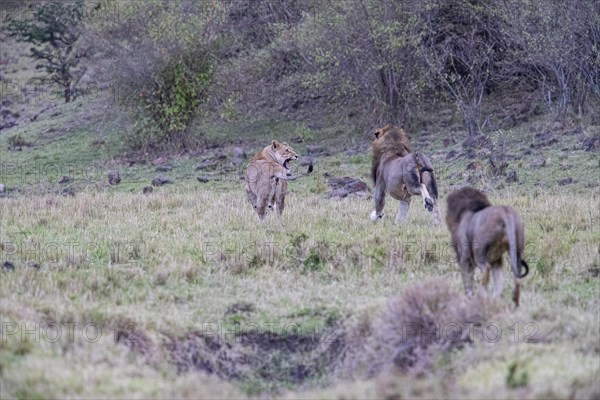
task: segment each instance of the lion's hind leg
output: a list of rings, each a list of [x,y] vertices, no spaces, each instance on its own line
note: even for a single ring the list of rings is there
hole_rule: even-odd
[[[465,291],[468,296],[473,296],[474,280],[474,267],[469,264],[459,266],[461,269],[461,274]]]
[[[384,212],[386,189],[386,185],[383,177],[379,177],[376,183],[374,196],[375,204],[375,210],[371,211],[370,217],[371,221],[375,222],[376,221],[384,216]]]
[[[277,186],[277,189],[275,195],[275,206],[277,213],[278,216],[281,217],[285,204],[285,197],[287,190],[287,182],[283,181],[280,181]]]
[[[403,178],[407,189],[409,193],[413,195],[417,195],[421,196],[423,203],[424,207],[429,211],[433,211],[435,203],[433,199],[430,195],[427,189],[425,184],[421,183],[418,174],[413,169],[409,172],[404,174]]]
[[[254,208],[256,207],[256,201],[257,197],[255,193],[251,190],[249,186],[247,184],[246,188],[247,198]]]
[[[501,260],[492,264],[492,271],[494,284],[493,297],[496,298],[501,297],[502,295],[504,284],[504,272],[502,266],[502,262]]]
[[[400,199],[398,212],[395,219],[395,223],[400,223],[406,221],[408,210],[409,212],[410,202],[410,198],[406,199],[408,200],[401,200]]]

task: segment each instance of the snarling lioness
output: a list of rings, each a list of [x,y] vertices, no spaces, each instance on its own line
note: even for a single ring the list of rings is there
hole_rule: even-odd
[[[524,229],[522,221],[515,210],[507,206],[493,206],[485,195],[477,189],[467,187],[453,192],[447,198],[446,223],[451,234],[451,238],[461,272],[465,290],[470,296],[473,292],[474,278],[474,270],[475,266],[479,267],[483,273],[482,284],[487,287],[489,280],[489,272],[492,271],[494,282],[493,296],[497,297],[502,294],[504,279],[502,265],[502,255],[508,251],[514,279],[513,300],[516,306],[519,306],[520,288],[520,279],[528,275],[529,267],[522,258],[524,247]],[[525,271],[521,275],[520,266],[524,267]]]
[[[257,213],[260,221],[264,220],[267,208],[275,208],[279,217],[282,214],[287,190],[287,181],[296,179],[312,172],[312,165],[310,165],[307,173],[293,177],[290,173],[290,161],[298,159],[298,155],[294,151],[287,143],[281,143],[274,139],[271,144],[255,155],[250,161],[247,168],[246,181],[246,191],[248,199],[253,206]]]
[[[373,159],[371,172],[375,187],[375,209],[371,214],[371,220],[375,221],[384,215],[385,196],[388,192],[393,198],[400,201],[399,209],[395,219],[396,223],[404,221],[408,212],[412,195],[420,195],[426,209],[434,213],[434,222],[439,222],[439,210],[437,206],[437,185],[432,165],[429,159],[423,153],[412,153],[410,142],[405,132],[402,129],[388,125],[375,131],[375,139],[372,144]]]

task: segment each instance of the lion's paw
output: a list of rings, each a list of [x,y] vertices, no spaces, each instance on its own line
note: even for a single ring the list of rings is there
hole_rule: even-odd
[[[371,221],[376,222],[378,218],[382,218],[384,214],[383,215],[383,211],[380,215],[377,215],[376,209],[375,211],[374,209],[370,215],[370,217]]]

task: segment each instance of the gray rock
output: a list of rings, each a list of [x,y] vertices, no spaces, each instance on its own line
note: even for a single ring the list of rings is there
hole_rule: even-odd
[[[116,185],[120,183],[121,181],[121,179],[119,171],[115,170],[111,170],[108,174],[108,181],[110,185]]]
[[[314,161],[314,157],[308,156],[304,156],[300,158],[299,165],[302,166],[306,166],[313,165]]]
[[[75,196],[75,192],[70,188],[65,188],[61,191],[61,195],[65,196],[66,197],[68,196],[73,197]]]
[[[3,193],[5,190],[5,185],[1,183],[0,184],[0,193]]]
[[[153,186],[162,186],[166,184],[172,184],[173,182],[173,180],[168,176],[164,175],[160,175],[156,177],[151,182]]]
[[[234,147],[232,151],[232,154],[234,158],[237,158],[242,159],[246,158],[246,154],[243,148],[241,147]]]
[[[325,147],[318,145],[307,145],[306,147],[306,151],[308,155],[327,155],[329,154]]]
[[[142,194],[147,194],[152,193],[154,189],[153,188],[152,186],[145,186],[142,191],[144,193]]]
[[[14,270],[15,267],[13,263],[9,261],[4,261],[1,268],[9,270]]]
[[[351,194],[363,193],[368,193],[369,189],[366,183],[362,180],[346,176],[344,177],[331,177],[328,182],[329,185],[332,189],[330,196],[332,198],[342,198],[347,196]]]
[[[65,184],[70,183],[72,182],[72,178],[68,176],[62,176],[58,183],[61,184]]]
[[[575,183],[575,180],[571,177],[569,177],[558,181],[558,185],[561,186],[563,186]]]
[[[346,190],[342,188],[340,188],[332,191],[329,196],[332,199],[339,199],[347,197],[349,194],[350,193]]]
[[[203,183],[208,183],[210,180],[210,178],[206,176],[199,176],[196,178],[198,182]]]

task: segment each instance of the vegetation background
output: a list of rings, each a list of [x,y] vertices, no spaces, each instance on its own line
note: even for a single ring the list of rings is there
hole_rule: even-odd
[[[127,397],[229,398],[233,397],[346,398],[598,398],[600,394],[600,277],[600,4],[592,0],[434,0],[390,2],[381,0],[75,1],[2,1],[0,81],[2,86],[0,136],[0,393],[2,398]],[[443,211],[445,194],[467,184],[486,190],[493,202],[515,207],[525,220],[530,277],[524,280],[521,309],[480,293],[472,300],[465,299],[445,227],[431,225],[429,215],[414,201],[406,225],[392,225],[396,204],[388,200],[387,218],[374,225],[367,219],[373,205],[368,193],[333,195],[342,176],[369,181],[371,129],[389,123],[405,127],[415,148],[427,153],[436,167]],[[298,164],[315,163],[313,176],[293,183],[281,221],[272,216],[260,227],[245,197],[242,180],[247,159],[275,138],[288,141],[303,156]]]

